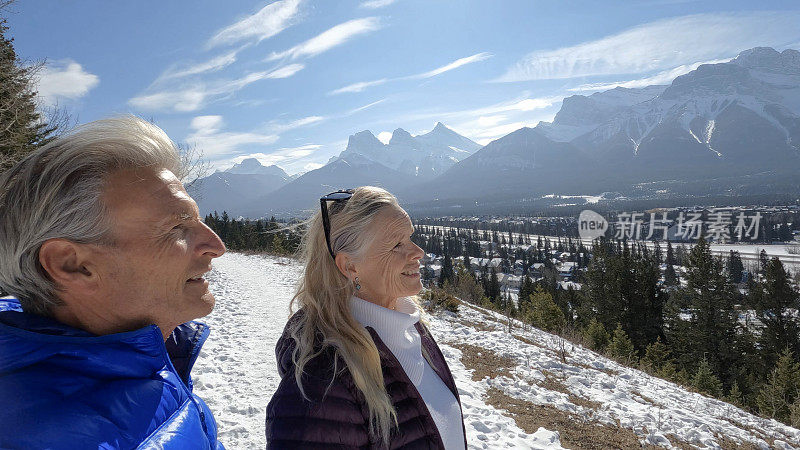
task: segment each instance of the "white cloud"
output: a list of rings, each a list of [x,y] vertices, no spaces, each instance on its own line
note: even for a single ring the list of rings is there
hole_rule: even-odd
[[[238,50],[234,51],[217,56],[209,60],[182,68],[172,68],[165,71],[160,78],[162,80],[174,78],[180,78],[203,73],[216,71],[236,62]]]
[[[294,59],[302,57],[312,57],[338,46],[359,35],[371,32],[377,30],[381,27],[377,17],[366,17],[368,18],[356,19],[337,25],[306,41],[285,51],[271,54],[268,60],[274,60],[288,57]]]
[[[492,116],[480,116],[477,120],[479,125],[487,127],[497,126],[496,125],[507,120],[507,117],[503,115],[496,115]]]
[[[430,78],[455,69],[468,64],[485,60],[493,56],[489,53],[484,52],[459,59],[431,71],[412,76],[414,78]]]
[[[371,0],[362,2],[359,6],[362,8],[372,9],[376,9],[388,6],[395,2],[397,0]]]
[[[147,111],[164,110],[170,110],[178,112],[190,112],[201,108],[204,104],[208,96],[208,94],[202,86],[196,86],[180,90],[171,90],[142,95],[132,98],[128,102],[132,107]]]
[[[335,95],[343,93],[354,93],[361,92],[367,88],[383,84],[392,81],[414,79],[423,79],[430,78],[455,69],[471,63],[482,61],[493,56],[485,51],[474,55],[458,59],[450,63],[430,71],[408,76],[393,78],[385,78],[373,81],[357,82],[329,92],[328,95]]]
[[[260,41],[271,37],[279,33],[294,23],[299,11],[300,0],[280,0],[267,5],[254,14],[246,17],[233,24],[218,31],[207,43],[208,48],[245,41]]]
[[[266,126],[271,132],[276,133],[281,133],[301,127],[316,124],[325,120],[326,120],[326,117],[320,116],[310,116],[302,118],[286,123],[281,123],[271,122]]]
[[[247,132],[221,132],[217,129],[213,130],[198,130],[186,137],[186,141],[196,145],[205,158],[212,160],[231,155],[236,153],[239,148],[243,146],[262,145],[270,145],[277,141],[279,136],[272,134],[266,134]]]
[[[383,144],[388,144],[391,139],[393,133],[386,131],[383,132],[381,132],[376,136]]]
[[[356,113],[360,112],[375,106],[384,102],[387,99],[382,99],[375,101],[365,105],[353,109],[343,114],[345,116],[349,116]]]
[[[311,162],[303,166],[303,170],[306,172],[317,169],[324,166],[324,164]]]
[[[230,80],[219,80],[210,84],[198,83],[182,89],[163,89],[157,92],[140,95],[129,100],[129,105],[143,110],[154,111],[162,110],[166,111],[185,112],[195,111],[205,106],[209,101],[229,95],[255,82],[265,79],[287,78],[303,68],[303,64],[292,64],[271,71],[251,72],[239,78]]]
[[[197,134],[209,134],[217,132],[223,126],[223,120],[222,116],[216,115],[206,115],[204,116],[198,116],[192,119],[190,126]]]
[[[84,70],[80,64],[71,60],[65,60],[60,62],[48,63],[38,73],[35,81],[39,99],[46,105],[53,105],[62,99],[76,99],[85,95],[99,83],[99,77]]]
[[[756,46],[780,47],[797,40],[800,35],[800,11],[767,11],[763,12],[699,14],[660,20],[635,27],[614,35],[569,47],[530,53],[510,68],[496,81],[507,82],[547,79],[560,79],[586,76],[641,73],[663,70],[694,62],[735,56],[739,51]]]
[[[292,76],[301,70],[305,67],[303,64],[290,64],[285,66],[281,67],[270,72],[266,76],[266,78],[278,79],[287,78]]]
[[[670,84],[676,78],[692,71],[703,64],[714,64],[727,62],[731,59],[722,59],[705,62],[700,62],[686,65],[682,65],[672,69],[660,72],[652,76],[632,80],[607,83],[598,83],[584,84],[566,90],[573,92],[592,91],[599,91],[612,89],[617,87],[632,88],[640,88],[653,85],[661,85]]]
[[[343,93],[354,93],[361,92],[365,89],[369,87],[380,85],[385,83],[390,80],[385,78],[378,80],[370,81],[353,83],[353,84],[337,89],[328,93],[330,95],[335,95]]]

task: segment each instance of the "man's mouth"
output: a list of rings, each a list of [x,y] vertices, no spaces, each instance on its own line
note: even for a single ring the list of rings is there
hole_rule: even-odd
[[[419,269],[411,269],[413,270],[408,270],[400,273],[403,274],[401,275],[412,277],[418,277],[420,272],[419,273]]]
[[[195,282],[201,282],[205,281],[203,277],[203,275],[207,272],[204,272],[188,279],[187,280],[186,282],[188,283]]]

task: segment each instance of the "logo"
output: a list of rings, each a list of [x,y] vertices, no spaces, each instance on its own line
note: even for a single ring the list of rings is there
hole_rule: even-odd
[[[601,215],[591,210],[584,210],[579,214],[578,225],[579,236],[583,239],[594,239],[599,237],[605,235],[609,225],[606,219]]]

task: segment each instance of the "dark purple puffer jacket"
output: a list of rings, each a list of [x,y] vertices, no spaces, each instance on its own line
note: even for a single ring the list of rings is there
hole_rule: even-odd
[[[292,353],[296,342],[288,335],[288,324],[276,347],[279,374],[283,379],[267,407],[266,424],[267,449],[379,449],[377,443],[370,438],[368,431],[368,410],[363,395],[357,387],[342,360],[338,359],[338,370],[334,374],[335,351],[329,347],[305,366],[303,380],[306,395],[311,401],[304,399],[295,381]],[[393,429],[388,449],[445,449],[442,440],[425,403],[399,362],[371,327],[367,327],[379,351],[383,371],[384,383],[396,409],[399,428]],[[459,396],[450,370],[440,350],[426,327],[417,322],[416,327],[419,332],[424,350],[430,358],[428,362],[461,404]],[[301,310],[291,318],[289,323],[299,319]]]

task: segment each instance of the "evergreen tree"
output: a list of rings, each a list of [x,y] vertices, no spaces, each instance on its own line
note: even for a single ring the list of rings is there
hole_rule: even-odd
[[[728,394],[725,398],[725,401],[734,405],[741,408],[744,407],[744,398],[742,393],[737,382],[735,380],[730,389]]]
[[[626,362],[630,361],[635,357],[634,346],[632,342],[619,323],[614,331],[608,346],[607,352],[611,358]]]
[[[493,266],[490,271],[490,276],[488,281],[487,290],[487,297],[494,303],[498,304],[500,299],[500,286],[497,274]]]
[[[446,281],[453,285],[454,281],[455,275],[451,258],[448,250],[448,246],[444,246],[444,257],[443,262],[441,267],[440,276],[437,282],[438,286],[442,287]]]
[[[758,394],[756,400],[760,413],[766,417],[773,418],[783,422],[788,422],[791,417],[793,405],[800,396],[800,364],[794,360],[792,352],[786,348],[781,354],[774,369],[769,376],[767,382]]]
[[[645,354],[641,361],[642,368],[652,372],[658,372],[663,368],[665,364],[671,361],[669,348],[663,343],[659,337],[656,341],[650,344],[646,347]]]
[[[549,332],[560,332],[563,328],[565,324],[565,318],[563,312],[555,303],[551,294],[546,292],[540,287],[534,293],[531,298],[531,307],[528,318],[529,322],[534,326]]]
[[[688,257],[687,272],[687,287],[680,292],[685,297],[691,316],[688,327],[670,327],[674,339],[684,341],[678,345],[684,351],[678,355],[680,366],[689,367],[706,358],[712,372],[725,382],[730,381],[735,375],[735,370],[742,356],[738,348],[737,323],[738,315],[734,308],[735,295],[724,273],[721,261],[712,255],[708,243],[701,237],[692,249]]]
[[[673,267],[676,263],[674,254],[672,246],[670,240],[667,243],[667,253],[665,261],[666,266],[664,275],[664,279],[665,285],[670,286],[675,286],[679,284],[678,276]]]
[[[18,58],[13,46],[13,38],[7,37],[8,31],[6,18],[0,17],[0,174],[36,148],[52,139],[58,127],[47,122],[37,109],[35,83],[35,74],[42,66],[24,65]],[[0,12],[7,3],[1,3]]]
[[[611,337],[602,324],[595,318],[593,318],[584,332],[584,338],[587,342],[589,347],[593,350],[600,352],[604,351],[610,341]]]
[[[701,362],[694,376],[691,381],[692,386],[700,392],[713,397],[719,397],[722,392],[722,384],[717,376],[715,376],[710,367],[708,361],[704,358]]]
[[[790,279],[781,262],[777,257],[773,257],[766,265],[764,275],[764,280],[751,283],[747,301],[763,327],[760,331],[759,344],[763,357],[764,367],[771,367],[775,362],[776,357],[783,349],[787,348],[795,354],[800,355],[800,318],[796,314],[800,306],[800,294],[793,288]]]
[[[727,266],[728,275],[731,282],[735,284],[741,282],[742,276],[742,272],[744,271],[744,267],[740,256],[738,251],[730,250]]]

